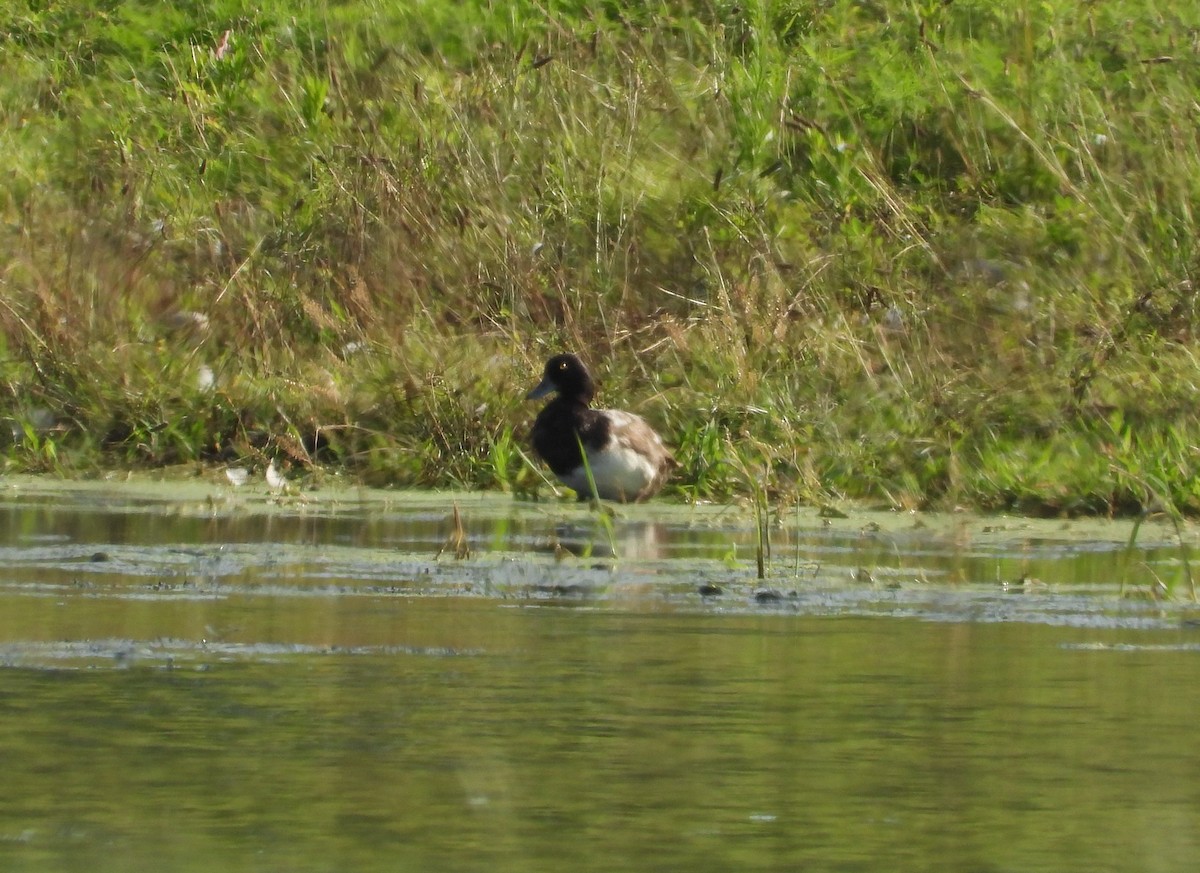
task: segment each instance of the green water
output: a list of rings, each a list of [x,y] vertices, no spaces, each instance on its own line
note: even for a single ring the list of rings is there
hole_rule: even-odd
[[[771,580],[754,576],[753,519],[737,513],[643,506],[617,519],[612,537],[591,527],[585,510],[460,497],[472,555],[459,561],[446,552],[448,498],[367,495],[260,501],[188,491],[130,497],[122,487],[42,493],[27,484],[0,499],[0,871],[356,871],[723,870],[1190,871],[1200,855],[1200,634],[1185,603],[1118,596],[1121,577],[1170,576],[1176,553],[1165,530],[1151,531],[1132,562],[1122,549],[1129,529],[1101,527],[1070,538],[1017,522],[863,528],[861,520],[830,525],[810,515],[776,531]],[[1003,584],[1015,571],[1035,570],[1040,584],[1017,589]],[[718,585],[720,596],[700,596],[699,585]]]

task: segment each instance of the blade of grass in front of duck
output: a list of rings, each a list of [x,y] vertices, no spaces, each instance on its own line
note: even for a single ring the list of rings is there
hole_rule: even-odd
[[[590,501],[600,524],[603,529],[608,540],[614,561],[619,559],[615,537],[615,532],[610,512],[606,510],[601,501],[590,464],[580,436],[577,431],[575,435],[590,494]]]

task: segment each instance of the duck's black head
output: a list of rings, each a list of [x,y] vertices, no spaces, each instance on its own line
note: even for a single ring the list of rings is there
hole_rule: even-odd
[[[580,359],[574,354],[560,354],[549,359],[545,366],[542,381],[527,395],[527,399],[538,399],[556,391],[562,399],[587,403],[593,398],[595,386],[586,368]]]

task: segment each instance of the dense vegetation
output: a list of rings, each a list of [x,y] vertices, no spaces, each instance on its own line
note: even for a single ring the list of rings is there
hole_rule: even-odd
[[[1157,505],[1200,513],[1196,273],[1200,182],[1200,6],[1120,0],[889,2],[787,0],[620,3],[581,0],[96,2],[17,0],[0,7],[1,212],[0,239],[0,448],[8,469],[56,469],[78,474],[116,465],[278,460],[300,471],[345,470],[371,483],[549,491],[522,446],[534,409],[522,399],[551,351],[579,349],[601,378],[603,400],[645,413],[677,449],[676,496],[723,499],[757,490],[779,501],[867,497],[900,507],[960,505],[1031,512],[1131,512]]]

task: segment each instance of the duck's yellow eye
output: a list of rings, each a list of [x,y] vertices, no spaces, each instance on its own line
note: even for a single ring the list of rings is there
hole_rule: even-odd
[[[563,361],[565,362],[560,362],[559,368],[561,371],[565,371],[568,367],[568,366],[567,362]]]

